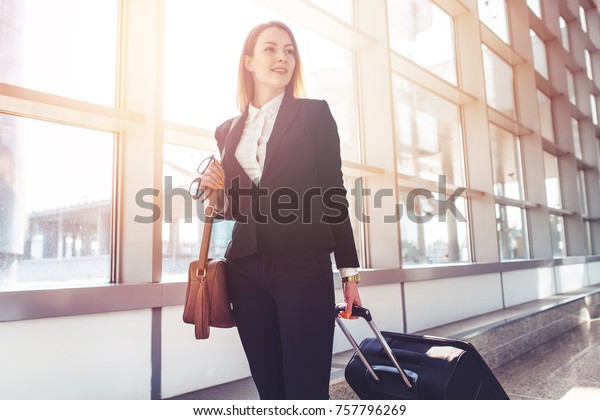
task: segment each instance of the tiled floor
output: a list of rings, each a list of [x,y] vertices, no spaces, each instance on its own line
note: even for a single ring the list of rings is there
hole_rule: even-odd
[[[496,376],[512,399],[552,399],[573,398],[584,399],[591,398],[600,400],[600,319],[595,319],[570,330],[542,346],[536,348],[514,359],[510,362],[494,370]]]
[[[600,319],[593,319],[528,352],[514,359],[510,362],[494,370],[496,376],[512,399],[600,399]],[[243,380],[179,396],[174,399],[257,399],[258,395],[252,381],[248,378]],[[351,352],[335,355],[333,361],[331,399],[356,399],[355,395],[343,379],[343,370]]]

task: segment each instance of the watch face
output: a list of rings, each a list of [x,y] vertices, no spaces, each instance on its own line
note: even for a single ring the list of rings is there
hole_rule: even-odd
[[[350,282],[359,283],[360,279],[360,277],[357,273],[356,275],[348,276],[343,278],[342,280],[345,282]]]

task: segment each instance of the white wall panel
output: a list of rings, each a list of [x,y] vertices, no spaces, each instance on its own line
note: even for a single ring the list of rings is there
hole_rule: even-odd
[[[438,280],[410,282],[405,283],[407,329],[409,333],[445,324],[503,308],[502,307],[501,280],[499,272],[490,274]]]
[[[524,270],[510,271],[502,273],[505,306],[508,307],[535,300],[547,297],[556,293],[554,278],[554,271],[552,267],[537,268]]]
[[[162,363],[161,382],[162,398],[167,398],[200,389],[250,376],[250,372],[236,328],[225,329],[211,328],[210,337],[205,340],[195,340],[193,325],[184,324],[182,320],[183,306],[174,306],[162,308]]]
[[[0,323],[0,358],[1,364],[0,399],[149,399],[151,382],[151,310],[142,310]]]
[[[588,281],[585,264],[573,264],[569,265],[554,266],[556,281],[557,293],[562,293],[587,286],[588,285]]]
[[[588,280],[590,285],[593,285],[600,284],[600,262],[592,262],[587,264]]]

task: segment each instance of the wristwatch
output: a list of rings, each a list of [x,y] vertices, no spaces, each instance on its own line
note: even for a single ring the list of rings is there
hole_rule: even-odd
[[[360,276],[359,274],[355,274],[350,276],[344,277],[342,279],[342,283],[348,283],[348,282],[352,283],[356,283],[356,284],[360,283]]]

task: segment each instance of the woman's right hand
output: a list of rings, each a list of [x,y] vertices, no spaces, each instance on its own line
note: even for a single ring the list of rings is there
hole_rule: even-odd
[[[220,161],[215,159],[208,167],[200,177],[200,187],[204,192],[204,197],[208,200],[208,204],[213,207],[217,211],[221,211],[224,206],[224,191],[223,170]]]

